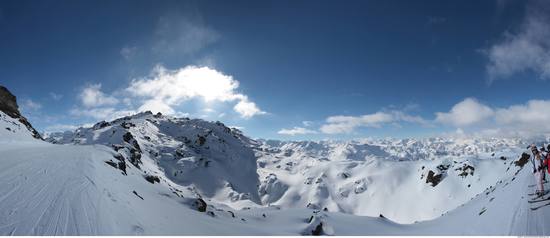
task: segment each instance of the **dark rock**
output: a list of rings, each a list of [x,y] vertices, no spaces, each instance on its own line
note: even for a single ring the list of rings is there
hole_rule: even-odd
[[[117,154],[112,156],[119,161],[124,161],[124,157],[120,154]]]
[[[194,204],[198,211],[201,212],[206,212],[207,205],[205,201],[201,198],[198,198],[196,199]]]
[[[143,196],[142,198],[134,189],[133,194],[134,194],[141,199],[144,200]]]
[[[526,153],[522,153],[522,154],[519,160],[515,161],[514,164],[519,167],[523,168],[524,165],[529,161],[530,155]]]
[[[126,129],[130,129],[131,127],[135,127],[135,124],[134,124],[130,122],[123,122],[121,125],[122,127]]]
[[[117,163],[116,163],[112,161],[105,161],[105,163],[117,169],[118,169],[118,167]]]
[[[160,178],[158,176],[148,175],[144,177],[147,181],[153,184],[156,183],[154,182],[160,183]]]
[[[16,98],[8,89],[2,86],[0,86],[0,111],[2,111],[8,115],[13,118],[17,118],[21,116],[18,107],[17,103]]]
[[[105,121],[102,121],[97,123],[92,127],[95,130],[101,129],[106,127],[111,125],[109,124],[111,123],[109,123]]]
[[[460,168],[454,169],[457,171],[463,171],[459,174],[458,175],[462,177],[464,177],[463,178],[468,176],[469,175],[474,175],[475,168],[473,166],[466,164],[465,164]]]
[[[426,183],[432,183],[430,184],[434,187],[438,185],[441,182],[443,174],[439,174],[435,175],[435,173],[431,170],[430,170],[426,179]]]
[[[306,206],[306,208],[313,209],[320,209],[318,205],[310,203],[309,202]]]
[[[132,134],[130,132],[126,132],[123,136],[123,140],[128,143],[132,143],[130,142],[133,138]]]
[[[482,215],[486,210],[486,208],[483,208],[479,213],[478,215]]]
[[[449,165],[445,165],[441,164],[443,165],[438,165],[437,167],[440,171],[445,172],[443,171],[449,170],[447,169],[451,166]]]
[[[126,164],[124,160],[120,161],[119,160],[118,167],[121,171],[122,171],[124,175],[127,175],[126,168],[127,168]]]
[[[324,235],[323,234],[323,227],[322,229],[323,224],[321,221],[312,231],[311,235],[316,236]]]
[[[0,86],[0,111],[4,112],[9,116],[15,119],[18,119],[19,122],[26,126],[26,127],[32,134],[34,138],[42,140],[44,139],[41,136],[27,120],[27,119],[20,114],[16,98],[6,87]]]
[[[198,140],[197,140],[200,146],[201,144],[201,146],[204,145],[206,142],[206,138],[203,136],[198,135]]]

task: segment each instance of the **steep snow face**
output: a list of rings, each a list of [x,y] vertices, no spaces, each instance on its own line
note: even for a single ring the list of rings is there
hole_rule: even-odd
[[[100,122],[90,128],[80,128],[72,134],[67,133],[50,136],[47,140],[56,143],[89,144],[98,144],[110,146],[118,153],[113,163],[130,162],[124,168],[131,166],[141,170],[145,173],[160,173],[169,180],[192,189],[200,195],[218,201],[227,203],[234,207],[251,206],[260,202],[257,191],[259,183],[257,172],[256,158],[252,149],[256,143],[241,134],[238,130],[229,128],[219,122],[215,123],[185,118],[174,118],[158,114],[156,115],[147,112],[123,118],[110,122]]]
[[[387,140],[352,142],[287,142],[263,141],[257,152],[260,176],[264,178],[260,187],[260,195],[264,203],[289,208],[309,207],[358,215],[377,216],[381,213],[387,218],[400,223],[411,223],[435,218],[458,207],[500,180],[510,172],[511,162],[521,150],[521,142],[513,140],[461,141],[438,139],[432,139],[423,141],[403,140]]]

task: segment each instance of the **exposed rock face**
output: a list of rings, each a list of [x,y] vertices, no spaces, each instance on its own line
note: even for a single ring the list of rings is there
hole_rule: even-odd
[[[19,114],[18,106],[16,101],[16,97],[6,88],[2,86],[0,86],[0,111],[2,111],[8,115],[13,118],[20,117],[20,112]]]
[[[207,205],[205,201],[201,198],[197,198],[197,200],[195,200],[195,204],[194,204],[198,211],[201,212],[206,212]]]
[[[12,118],[17,119],[26,126],[28,130],[32,133],[34,138],[41,139],[42,141],[42,137],[40,135],[32,126],[27,120],[27,119],[20,114],[16,98],[8,89],[3,86],[0,86],[0,111],[5,113]]]
[[[522,167],[529,161],[530,155],[526,153],[523,153],[520,158],[516,161],[514,161],[514,164],[519,167]]]
[[[426,183],[432,183],[430,184],[434,187],[438,185],[441,181],[442,179],[442,174],[437,174],[437,175],[431,170],[430,170],[427,176]]]

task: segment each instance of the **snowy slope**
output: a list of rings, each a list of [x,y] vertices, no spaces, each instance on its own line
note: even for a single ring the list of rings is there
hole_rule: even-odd
[[[34,141],[37,139],[33,137],[33,133],[27,129],[27,127],[23,124],[17,118],[13,118],[4,113],[5,112],[0,111],[0,143],[4,143],[16,141]]]
[[[506,174],[512,159],[518,154],[517,148],[523,146],[517,141],[504,141],[490,140],[479,143],[438,139],[437,142],[430,140],[415,142],[413,146],[406,142],[385,140],[362,142],[284,142],[264,141],[258,154],[259,174],[263,179],[260,192],[263,203],[276,205],[286,208],[311,207],[358,215],[377,216],[381,214],[394,221],[401,223],[412,223],[418,221],[434,219],[444,213],[454,209],[497,182]],[[395,157],[396,144],[401,144],[408,151],[417,151],[410,157]],[[440,177],[436,183],[431,181],[436,179]],[[409,201],[415,201],[413,206]]]
[[[133,234],[156,235],[300,235],[305,234],[372,235],[550,235],[546,225],[550,215],[550,205],[532,212],[527,201],[534,180],[527,163],[526,170],[516,164],[525,148],[521,140],[458,140],[441,138],[421,140],[370,140],[351,142],[283,142],[250,140],[239,131],[218,123],[143,113],[109,122],[101,122],[91,127],[47,138],[50,143],[39,140],[23,122],[0,111],[0,128],[9,128],[0,132],[0,235],[129,235]]]
[[[212,123],[201,120],[193,120],[186,118],[177,118],[147,112],[128,117],[121,118],[110,122],[100,122],[90,128],[80,128],[72,134],[68,133],[62,135],[54,134],[45,140],[60,144],[65,143],[87,145],[99,144],[109,146],[119,154],[116,163],[124,162],[129,169],[136,169],[145,174],[152,174],[186,187],[205,197],[229,204],[234,207],[239,208],[246,206],[252,206],[260,202],[257,191],[259,183],[257,172],[256,158],[252,149],[253,141],[242,135],[240,131],[229,128],[220,122]]]
[[[132,172],[124,176],[103,162],[112,156],[110,149],[104,146],[52,145],[37,141],[36,143],[13,144],[0,147],[1,159],[0,176],[3,184],[0,188],[2,204],[0,208],[0,235],[90,234],[203,235],[221,235],[310,234],[320,223],[324,234],[353,235],[431,235],[435,234],[448,235],[472,234],[479,235],[522,235],[526,234],[549,235],[545,225],[549,214],[548,210],[530,211],[526,200],[529,190],[527,185],[532,183],[531,175],[525,169],[515,175],[518,168],[514,165],[503,182],[498,183],[463,206],[434,220],[404,226],[382,217],[366,217],[309,209],[281,209],[276,206],[239,210],[233,210],[222,205],[209,205],[207,209],[210,213],[199,213],[193,206],[194,199],[177,195],[168,183],[152,184],[143,179],[141,174]]]

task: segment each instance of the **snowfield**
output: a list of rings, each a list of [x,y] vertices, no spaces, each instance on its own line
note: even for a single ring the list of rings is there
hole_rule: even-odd
[[[315,234],[338,235],[550,235],[550,206],[543,206],[536,210],[530,209],[550,202],[528,203],[534,180],[528,161],[520,156],[525,152],[525,143],[520,140],[493,139],[489,140],[465,140],[439,138],[420,140],[370,140],[346,142],[329,141],[315,142],[286,142],[249,139],[236,129],[227,127],[222,123],[142,113],[70,132],[49,134],[44,141],[35,138],[26,126],[0,111],[0,235],[306,235]]]

